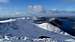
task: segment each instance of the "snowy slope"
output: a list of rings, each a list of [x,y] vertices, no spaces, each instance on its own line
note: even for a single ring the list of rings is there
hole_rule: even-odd
[[[0,35],[5,35],[11,34],[13,36],[22,37],[26,37],[24,36],[31,38],[31,39],[34,38],[38,38],[40,36],[46,36],[50,37],[54,39],[56,39],[60,41],[67,39],[73,38],[71,36],[67,36],[55,33],[47,30],[39,27],[37,26],[29,20],[21,19],[17,19],[17,20],[12,22],[0,23]],[[9,36],[10,36],[11,35],[9,35]]]
[[[9,22],[16,21],[16,19],[10,19],[6,20],[0,21],[0,23],[4,23]]]
[[[41,24],[34,24],[37,26],[43,29],[50,31],[59,33],[61,30],[57,27],[52,25],[52,24],[47,23],[43,23]]]

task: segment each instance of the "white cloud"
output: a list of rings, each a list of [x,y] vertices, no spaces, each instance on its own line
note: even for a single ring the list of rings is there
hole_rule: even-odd
[[[28,8],[29,10],[28,11],[32,13],[43,13],[45,10],[42,5],[29,5]]]
[[[0,3],[7,3],[11,0],[0,0]]]
[[[42,12],[43,11],[43,7],[40,5],[37,5],[33,6],[33,11],[38,12]]]

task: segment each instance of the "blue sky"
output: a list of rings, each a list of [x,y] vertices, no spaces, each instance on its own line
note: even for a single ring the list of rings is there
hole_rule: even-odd
[[[69,0],[34,0],[32,1],[34,5],[36,3],[37,4],[41,4],[47,9],[57,9],[68,10],[66,9],[71,10],[73,10],[71,9],[75,10],[75,1]]]
[[[70,10],[75,11],[75,1],[73,0],[68,0],[70,1],[66,0],[0,0],[0,15],[5,16],[6,15],[10,16],[12,14],[10,14],[11,12],[14,17],[13,13],[14,15],[16,11],[25,12],[27,8],[27,6],[31,4],[36,5],[40,4],[40,5],[44,6],[46,10],[54,9],[63,10]]]

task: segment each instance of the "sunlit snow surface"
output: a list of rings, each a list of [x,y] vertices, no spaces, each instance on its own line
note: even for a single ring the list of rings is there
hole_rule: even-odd
[[[17,20],[15,19],[8,19],[10,20],[6,20],[0,21],[0,23],[12,22]]]
[[[22,18],[18,18],[14,20],[13,18],[11,21],[11,23],[9,20],[5,21],[2,21],[0,24],[0,35],[4,36],[3,35],[5,36],[5,38],[1,38],[0,41],[2,42],[2,41],[6,42],[4,41],[11,42],[44,42],[46,40],[48,42],[53,42],[54,41],[59,42],[74,42],[75,41],[74,38],[69,35],[64,35],[60,34],[50,31],[45,28],[41,28],[41,25],[44,25],[42,24],[40,24],[40,28],[38,24],[32,23],[32,20],[28,19],[28,20],[24,18],[20,19]],[[38,37],[40,36],[47,36],[51,38],[43,40],[42,38],[40,41]],[[10,38],[7,38],[7,34],[9,37]],[[52,25],[50,24],[49,24],[50,26]],[[51,40],[52,40],[52,41],[48,41]],[[8,21],[8,22],[7,23],[7,21]],[[46,24],[46,23],[45,22],[45,24]],[[57,27],[56,26],[56,28],[57,28]],[[27,37],[27,38],[26,39],[26,37]],[[19,38],[20,38],[20,39],[19,40]]]

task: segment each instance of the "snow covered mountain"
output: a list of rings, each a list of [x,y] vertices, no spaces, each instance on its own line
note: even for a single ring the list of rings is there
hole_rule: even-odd
[[[35,38],[39,38],[41,36],[47,36],[51,38],[56,39],[61,42],[62,40],[69,39],[71,38],[72,40],[72,37],[68,35],[69,36],[67,36],[53,32],[48,30],[44,28],[39,27],[39,24],[37,27],[35,23],[31,23],[33,22],[31,20],[21,19],[16,19],[16,21],[11,20],[13,21],[9,22],[11,21],[6,22],[5,20],[5,23],[0,23],[0,35],[5,36],[5,35],[10,37],[14,37],[15,36],[19,38],[20,37],[29,37],[31,39]],[[41,26],[41,25],[40,24],[40,26]],[[51,26],[52,26],[52,25],[51,24]],[[44,26],[43,25],[43,27],[44,27]],[[57,27],[56,26],[56,28],[57,28]],[[54,30],[53,29],[53,31],[54,31]]]

